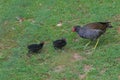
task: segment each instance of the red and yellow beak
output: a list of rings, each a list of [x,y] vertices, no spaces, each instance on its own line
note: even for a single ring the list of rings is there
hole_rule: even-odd
[[[73,32],[75,32],[75,28],[73,26],[72,31]]]

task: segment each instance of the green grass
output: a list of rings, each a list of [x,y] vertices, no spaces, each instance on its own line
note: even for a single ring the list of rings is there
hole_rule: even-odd
[[[120,78],[120,34],[116,31],[120,24],[120,9],[119,0],[90,0],[53,0],[1,0],[0,3],[0,80],[81,80],[80,75],[84,75],[86,77],[82,80],[119,80]],[[71,32],[72,26],[77,25],[83,25],[91,22],[95,22],[98,21],[112,21],[113,28],[107,30],[106,34],[100,37],[100,42],[96,50],[92,50],[96,42],[92,42],[85,50],[84,45],[89,41],[84,39],[79,38],[77,34]],[[41,41],[45,41],[46,43],[41,54],[34,55],[30,58],[26,57],[27,51],[27,45],[33,43],[38,43]],[[67,39],[68,43],[64,50],[65,51],[55,51],[52,45],[52,41],[61,37],[65,37]],[[15,18],[20,16],[26,20],[20,23]],[[63,21],[63,24],[60,28],[55,25],[61,20]],[[84,59],[75,59],[73,58],[75,54],[82,57]],[[87,65],[90,70],[85,71]],[[75,43],[74,39],[79,39]]]

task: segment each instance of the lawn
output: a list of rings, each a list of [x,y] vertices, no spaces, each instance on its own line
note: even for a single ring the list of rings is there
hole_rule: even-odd
[[[0,0],[0,80],[120,80],[120,0]],[[107,30],[105,34],[100,37],[100,41],[96,49],[96,50],[91,49],[95,46],[95,42],[93,42],[84,50],[84,46],[89,40],[84,39],[80,38],[77,34],[72,32],[71,30],[74,25],[83,25],[92,22],[96,22],[98,21],[108,21],[112,22],[113,28]],[[41,41],[45,41],[45,45],[41,53],[33,56],[29,58],[26,54],[28,53],[27,46],[29,44],[35,43],[39,43]],[[60,51],[61,50],[55,50],[52,45],[52,41],[63,37],[67,39],[67,46],[65,46],[64,50]],[[61,20],[62,22],[62,26],[56,26]]]

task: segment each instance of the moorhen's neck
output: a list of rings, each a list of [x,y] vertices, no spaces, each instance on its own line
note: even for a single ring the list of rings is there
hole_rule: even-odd
[[[81,29],[81,27],[76,27],[75,31],[78,33]]]
[[[45,43],[40,43],[39,46],[43,46],[44,44]]]

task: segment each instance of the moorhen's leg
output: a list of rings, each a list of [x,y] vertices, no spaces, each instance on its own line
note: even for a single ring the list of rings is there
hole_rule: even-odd
[[[85,49],[91,42],[90,40],[85,46]]]
[[[97,49],[96,48],[99,42],[99,38],[98,38],[96,43],[93,49]]]

